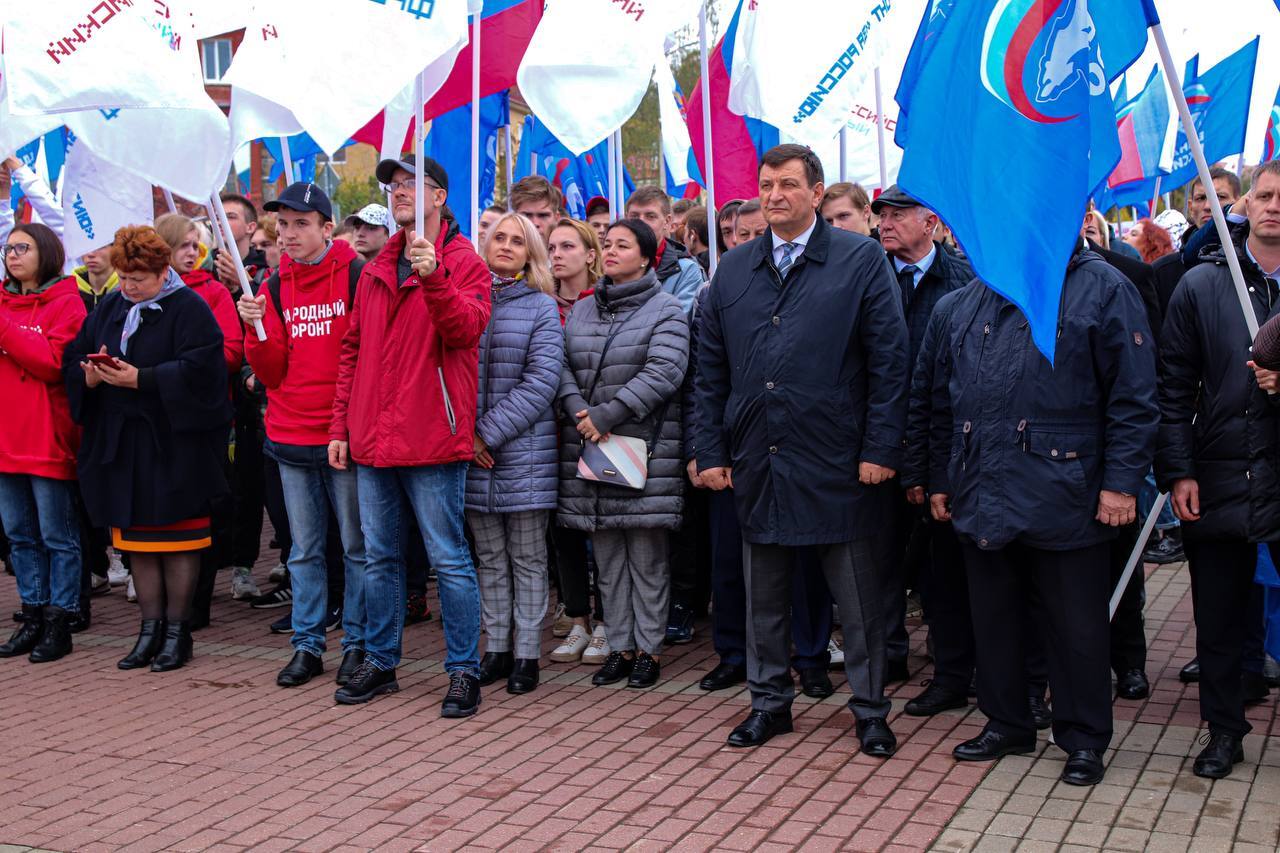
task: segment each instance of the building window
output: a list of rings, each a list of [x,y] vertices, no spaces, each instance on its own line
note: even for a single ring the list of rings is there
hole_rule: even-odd
[[[215,83],[221,80],[230,66],[232,58],[232,43],[230,39],[220,38],[206,40],[201,43],[203,74],[206,82]]]

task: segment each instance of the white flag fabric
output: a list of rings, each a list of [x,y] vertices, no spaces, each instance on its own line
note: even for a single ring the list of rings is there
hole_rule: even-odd
[[[733,52],[728,106],[732,112],[768,122],[795,140],[814,147],[830,141],[849,117],[863,88],[895,39],[901,39],[899,21],[907,22],[912,31],[905,36],[908,45],[923,13],[923,0],[788,0],[784,2],[743,3]],[[779,49],[790,44],[794,49]]]
[[[600,143],[635,113],[650,83],[656,57],[660,55],[666,34],[686,23],[699,3],[689,0],[549,0],[517,73],[518,88],[535,116],[576,156]]]
[[[255,3],[246,35],[223,82],[232,86],[232,143],[235,148],[255,138],[307,132],[321,148],[331,155],[425,70],[426,98],[434,94],[450,73],[460,50],[468,41],[466,0],[403,0],[389,3],[363,2],[354,13],[351,0],[273,0]]]
[[[663,155],[673,184],[678,187],[683,186],[691,180],[689,172],[689,157],[692,147],[685,117],[682,113],[677,86],[666,56],[662,53],[655,64],[654,78],[659,100],[659,114]]]
[[[68,259],[73,259],[110,243],[118,229],[130,225],[148,225],[153,223],[152,186],[147,181],[122,171],[98,157],[79,140],[72,138],[69,142],[66,162],[61,180],[64,219],[63,242]]]

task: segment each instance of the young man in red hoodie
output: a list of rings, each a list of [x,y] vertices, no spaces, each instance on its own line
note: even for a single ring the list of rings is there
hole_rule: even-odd
[[[278,463],[292,542],[287,564],[293,592],[292,621],[294,656],[278,675],[276,684],[285,687],[301,686],[323,671],[328,590],[325,547],[331,513],[337,520],[345,561],[345,593],[343,605],[344,655],[336,680],[344,685],[364,660],[364,600],[365,544],[361,530],[355,471],[334,469],[328,465],[328,440],[341,348],[355,300],[355,288],[363,263],[348,243],[330,240],[334,225],[330,200],[314,183],[294,183],[265,208],[276,213],[277,232],[283,248],[279,269],[252,298],[243,293],[237,307],[247,329],[261,319],[268,339],[260,342],[254,333],[245,334],[246,357],[267,392],[265,453]]]
[[[442,214],[448,193],[448,175],[434,160],[423,158],[424,234],[415,234],[415,157],[381,161],[375,173],[392,195],[392,214],[400,229],[362,272],[356,305],[344,338],[330,434],[330,464],[344,471],[353,461],[358,474],[360,513],[366,540],[366,660],[334,698],[341,704],[355,704],[398,689],[395,668],[400,661],[405,602],[406,567],[400,548],[410,507],[416,516],[430,562],[437,572],[450,685],[440,713],[445,717],[466,717],[478,710],[480,609],[478,579],[464,533],[464,493],[468,464],[473,459],[479,341],[490,317],[491,274],[470,243]]]

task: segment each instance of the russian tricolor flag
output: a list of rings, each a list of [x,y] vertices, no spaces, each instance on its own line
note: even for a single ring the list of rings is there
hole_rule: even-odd
[[[1160,173],[1159,164],[1171,119],[1163,76],[1158,67],[1153,67],[1146,83],[1138,95],[1121,106],[1117,113],[1117,131],[1121,148],[1121,160],[1108,179],[1107,186],[1114,189],[1122,185],[1154,177]]]

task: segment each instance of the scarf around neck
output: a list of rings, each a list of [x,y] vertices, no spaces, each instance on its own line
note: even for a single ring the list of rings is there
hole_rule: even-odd
[[[154,297],[136,302],[132,302],[122,290],[121,295],[127,303],[131,303],[125,319],[121,336],[121,355],[127,355],[127,348],[129,339],[141,325],[142,311],[147,310],[163,311],[159,302],[178,290],[186,286],[175,270],[170,267],[167,271],[166,277],[161,289]]]

